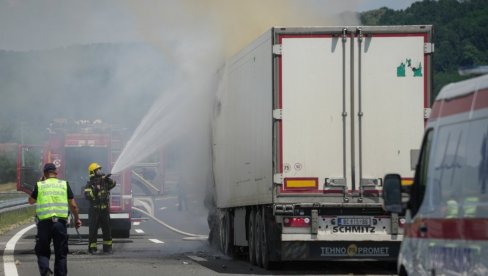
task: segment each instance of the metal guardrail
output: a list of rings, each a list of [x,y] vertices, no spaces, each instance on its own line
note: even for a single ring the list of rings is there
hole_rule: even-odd
[[[10,209],[11,207],[15,207],[20,205],[24,205],[28,203],[27,198],[25,197],[23,198],[8,199],[2,200],[0,202],[0,214],[3,210]]]

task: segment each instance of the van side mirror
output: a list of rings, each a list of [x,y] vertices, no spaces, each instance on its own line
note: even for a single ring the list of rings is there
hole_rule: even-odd
[[[383,198],[383,206],[385,210],[394,213],[401,213],[403,208],[402,207],[401,179],[400,175],[396,174],[387,174],[384,179],[382,196]]]

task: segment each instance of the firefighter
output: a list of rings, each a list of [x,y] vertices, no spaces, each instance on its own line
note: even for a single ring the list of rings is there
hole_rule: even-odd
[[[67,222],[70,209],[74,217],[75,223],[75,227],[78,228],[82,225],[79,217],[77,204],[74,199],[73,193],[67,181],[63,180],[57,178],[56,166],[51,163],[46,163],[43,170],[44,176],[36,184],[28,200],[30,204],[36,203],[36,210],[37,232],[35,250],[37,257],[39,271],[41,275],[53,275],[49,267],[49,261],[51,253],[51,239],[53,243],[55,255],[54,270],[54,275],[67,275],[67,261],[68,245]]]
[[[98,228],[101,227],[103,236],[103,253],[112,253],[112,240],[110,224],[110,190],[114,188],[117,183],[109,177],[112,174],[105,175],[102,171],[102,167],[96,163],[91,163],[88,168],[88,172],[90,178],[84,190],[85,198],[90,202],[89,217],[89,245],[88,252],[94,254],[97,250],[97,242]]]

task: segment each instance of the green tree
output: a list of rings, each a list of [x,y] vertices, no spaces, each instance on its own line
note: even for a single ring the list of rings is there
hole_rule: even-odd
[[[473,76],[459,76],[458,69],[465,66],[488,65],[488,0],[440,0],[436,1],[430,0],[425,0],[413,3],[408,9],[396,11],[386,8],[361,13],[360,17],[363,25],[421,25],[428,24],[434,26],[433,40],[435,45],[435,52],[433,56],[434,84],[434,97],[445,84],[469,78]]]
[[[4,155],[0,155],[0,183],[15,182],[16,178],[16,161],[12,158]]]

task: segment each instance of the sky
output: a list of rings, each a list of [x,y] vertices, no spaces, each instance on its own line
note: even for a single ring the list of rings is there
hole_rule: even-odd
[[[198,20],[214,20],[217,14],[227,13],[239,19],[245,20],[244,15],[265,13],[274,6],[268,3],[278,3],[272,0],[264,1],[219,0],[188,0],[184,1],[172,0],[141,0],[137,1],[125,0],[87,0],[83,1],[67,0],[0,0],[0,49],[22,51],[38,49],[50,49],[69,46],[76,44],[133,42],[146,40],[149,32],[153,37],[155,31],[160,33],[168,31],[172,27],[178,28],[186,24],[195,24],[199,25]],[[345,11],[365,11],[386,6],[393,9],[404,9],[411,5],[416,0],[348,0],[344,1],[332,0],[288,0],[297,10],[301,8],[314,10],[318,13],[326,14],[331,16]],[[208,13],[185,18],[186,23],[179,18],[175,18],[175,14],[182,15],[178,12],[167,12],[174,9],[181,1],[188,5],[198,7],[198,3],[211,3],[208,8],[204,6],[200,7],[203,12]],[[244,9],[242,14],[237,8],[250,2],[256,2],[252,9]]]
[[[358,6],[357,11],[361,12],[379,8],[383,7],[387,7],[391,9],[398,10],[402,10],[407,8],[413,3],[418,1],[420,0],[365,0],[360,2]]]

